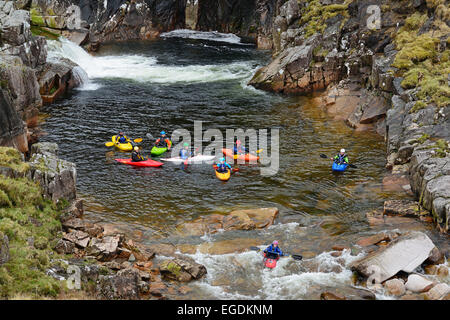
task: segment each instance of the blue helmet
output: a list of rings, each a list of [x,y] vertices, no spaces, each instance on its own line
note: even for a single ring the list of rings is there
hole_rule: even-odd
[[[160,131],[162,132],[159,134],[164,135],[167,133],[165,131]]]

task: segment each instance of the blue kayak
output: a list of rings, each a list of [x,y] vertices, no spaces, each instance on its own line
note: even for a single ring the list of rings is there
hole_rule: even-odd
[[[345,171],[348,165],[349,164],[339,164],[335,162],[333,162],[332,166],[332,170],[335,171],[341,171],[339,172]]]

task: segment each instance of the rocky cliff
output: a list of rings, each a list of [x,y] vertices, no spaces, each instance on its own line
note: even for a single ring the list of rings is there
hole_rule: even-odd
[[[31,27],[30,13],[25,10],[18,10],[16,5],[22,5],[22,2],[8,1],[0,1],[0,82],[1,86],[0,101],[0,112],[2,116],[0,120],[0,145],[14,146],[23,152],[28,152],[28,143],[36,140],[33,130],[37,123],[38,110],[44,103],[52,101],[80,83],[75,80],[72,71],[76,65],[67,61],[47,61],[47,41],[45,37],[33,35]]]

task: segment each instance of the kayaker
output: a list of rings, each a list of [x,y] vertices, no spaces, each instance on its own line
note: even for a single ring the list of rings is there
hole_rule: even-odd
[[[284,255],[281,249],[279,248],[277,239],[276,241],[275,239],[271,245],[264,250],[264,252],[268,258],[272,257],[274,258],[278,258]]]
[[[118,135],[116,137],[116,143],[124,143],[128,142],[128,138],[125,136],[123,131],[120,131]]]
[[[242,145],[241,141],[239,140],[237,140],[234,147],[234,154],[245,154],[249,153],[248,149]]]
[[[139,150],[139,147],[135,146],[131,156],[132,158],[132,162],[134,162],[145,161],[144,157],[141,154]]]
[[[349,162],[348,157],[345,152],[345,149],[341,149],[339,153],[333,158],[330,159],[332,160],[338,164],[348,164]]]
[[[219,163],[216,166],[216,171],[220,173],[225,173],[229,170],[227,169],[228,167],[231,171],[232,169],[231,165],[225,162],[225,158],[221,158]]]
[[[179,154],[181,159],[185,160],[192,156],[192,154],[189,149],[189,145],[188,143],[184,143],[183,145],[183,149],[180,150],[180,154]]]
[[[162,148],[168,148],[169,151],[171,147],[171,143],[170,140],[166,137],[166,133],[165,131],[161,131],[160,133],[161,135],[155,142],[155,146]]]

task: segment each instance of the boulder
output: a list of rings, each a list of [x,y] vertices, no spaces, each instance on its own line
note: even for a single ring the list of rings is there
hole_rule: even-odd
[[[347,299],[343,296],[329,292],[322,292],[320,296],[320,300],[345,300]]]
[[[389,200],[384,202],[384,214],[389,215],[397,215],[411,217],[417,217],[419,214],[419,203],[415,201],[407,200]]]
[[[162,262],[159,268],[161,275],[166,278],[183,282],[187,282],[195,279],[199,279],[204,276],[207,272],[206,268],[202,265],[197,263],[193,260],[187,257],[183,257],[181,258],[177,258],[170,260],[166,260]]]
[[[62,225],[66,230],[70,229],[79,230],[83,231],[87,233],[92,237],[96,237],[103,233],[103,227],[90,223],[84,221],[84,220],[77,218],[73,218],[63,222]]]
[[[76,199],[76,164],[58,158],[57,153],[58,147],[56,143],[41,142],[32,145],[30,164],[32,173],[32,179],[38,182],[44,190],[44,196],[55,202],[61,199],[71,201]]]
[[[392,279],[385,282],[384,285],[385,288],[388,293],[388,294],[398,296],[403,295],[405,292],[405,285],[403,281],[399,279]]]
[[[8,236],[4,234],[0,231],[0,266],[1,266],[7,262],[8,262],[10,257],[9,250],[9,241]]]
[[[64,233],[63,238],[63,240],[66,240],[72,242],[76,245],[82,248],[86,248],[88,246],[90,238],[88,234],[82,231],[76,230],[69,233]]]
[[[449,293],[450,293],[450,286],[445,283],[439,283],[431,289],[425,294],[426,299],[431,300],[439,300],[443,298]]]
[[[413,292],[420,293],[425,292],[431,289],[434,285],[434,283],[421,276],[417,274],[412,274],[408,276],[408,279],[405,285],[406,289]]]
[[[54,248],[54,250],[60,254],[70,254],[74,253],[75,249],[75,245],[73,242],[60,239],[57,243]]]
[[[93,238],[87,249],[87,253],[90,255],[95,256],[97,260],[102,261],[109,261],[117,255],[120,238],[119,236],[107,236],[101,239]]]
[[[382,232],[369,237],[362,238],[357,241],[357,245],[364,247],[368,247],[369,246],[374,245],[382,241],[389,241],[391,240],[391,236],[388,233]]]
[[[386,246],[350,264],[351,269],[356,271],[366,277],[370,276],[375,272],[374,276],[380,283],[394,276],[400,271],[411,273],[419,266],[430,256],[431,252],[435,246],[426,234],[419,232],[413,232],[399,237]]]
[[[120,299],[121,300],[139,300],[139,293],[140,275],[138,270],[133,268],[129,268],[122,270],[118,271],[116,275],[112,275],[106,276],[100,275],[97,284],[96,289],[97,297],[101,299],[112,300]]]
[[[242,210],[237,210],[230,213],[230,215],[234,215],[239,214],[246,215],[252,220],[255,225],[255,228],[260,229],[268,227],[273,224],[275,219],[279,212],[278,208],[274,207],[268,208],[262,208]]]

